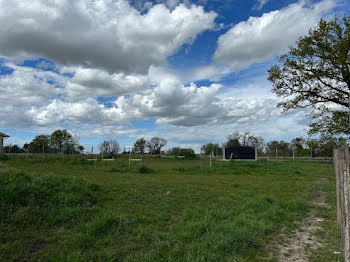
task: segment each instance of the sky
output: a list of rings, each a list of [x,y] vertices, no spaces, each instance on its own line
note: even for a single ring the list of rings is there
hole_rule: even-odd
[[[49,134],[58,129],[65,129],[80,138],[80,142],[88,151],[106,139],[116,139],[122,147],[128,147],[141,137],[148,139],[157,136],[167,139],[166,149],[177,146],[199,150],[200,146],[210,142],[221,143],[233,132],[249,132],[268,140],[290,140],[307,134],[307,109],[284,112],[276,106],[281,99],[271,93],[272,85],[267,79],[269,67],[279,63],[279,56],[284,53],[322,19],[330,19],[336,15],[340,17],[350,14],[350,3],[346,0],[197,0],[156,0],[152,1],[130,0],[30,0],[0,0],[0,131],[11,136],[4,143],[22,145],[31,141],[38,134]]]

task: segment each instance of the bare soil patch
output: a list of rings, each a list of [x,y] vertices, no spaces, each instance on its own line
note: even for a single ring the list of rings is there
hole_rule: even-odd
[[[315,250],[322,247],[322,242],[318,240],[315,233],[322,228],[323,219],[317,216],[316,207],[319,206],[327,206],[326,201],[326,193],[319,191],[316,195],[310,204],[312,205],[307,217],[301,221],[297,222],[297,229],[281,238],[285,240],[283,244],[277,244],[274,248],[275,257],[277,257],[278,261],[293,262],[291,261],[305,262],[309,261],[308,258],[310,250]],[[317,184],[324,184],[328,183],[328,178],[320,178],[317,182]],[[286,232],[282,232],[282,235],[287,233]]]

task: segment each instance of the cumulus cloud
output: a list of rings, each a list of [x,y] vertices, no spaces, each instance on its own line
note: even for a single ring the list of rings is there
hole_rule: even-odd
[[[66,81],[65,77],[59,76],[52,72],[33,69],[33,68],[20,67],[12,64],[5,64],[9,67],[14,69],[13,73],[6,75],[0,75],[0,127],[17,127],[32,126],[33,122],[26,116],[25,112],[30,106],[35,105],[39,106],[44,104],[53,98],[62,95],[63,91],[61,87],[65,85]]]
[[[283,9],[264,14],[260,17],[250,17],[247,21],[241,22],[235,25],[226,33],[218,38],[218,47],[214,55],[214,60],[218,63],[229,65],[233,70],[237,71],[255,62],[262,62],[281,54],[301,36],[306,34],[311,27],[315,26],[321,17],[333,9],[336,5],[336,0],[324,0],[314,4],[309,4],[305,0],[291,5]]]
[[[185,43],[193,41],[200,32],[215,27],[214,19],[217,15],[213,12],[205,12],[202,7],[193,5],[189,8],[182,4],[177,5],[173,10],[169,10],[165,5],[161,4],[152,6],[147,13],[142,14],[125,0],[112,1],[108,0],[89,1],[81,0],[73,1],[61,0],[57,1],[33,0],[27,5],[21,0],[0,0],[0,24],[1,22],[0,55],[22,59],[34,56],[41,56],[52,60],[62,65],[79,66],[86,68],[103,68],[112,73],[120,72],[145,73],[152,64],[156,65],[164,62],[165,58],[173,53]]]
[[[149,86],[149,81],[147,75],[134,74],[116,73],[108,73],[107,71],[99,69],[94,69],[78,68],[73,71],[74,75],[67,83],[65,90],[68,96],[72,97],[101,96],[105,97],[125,95],[126,94],[131,94],[140,91],[146,90]]]

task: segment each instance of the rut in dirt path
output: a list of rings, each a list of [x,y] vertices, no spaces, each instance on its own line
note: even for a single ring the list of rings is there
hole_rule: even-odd
[[[316,250],[318,248],[322,247],[322,243],[316,238],[315,233],[322,228],[323,219],[317,216],[316,211],[316,206],[326,206],[326,193],[322,192],[317,192],[316,196],[311,203],[312,206],[309,212],[307,217],[301,221],[297,223],[298,228],[291,233],[291,237],[289,237],[285,244],[281,244],[276,246],[275,248],[278,261],[293,262],[291,261],[305,262],[309,262],[308,258],[309,254],[308,249]],[[317,182],[317,184],[324,184],[328,183],[328,178],[320,178]]]

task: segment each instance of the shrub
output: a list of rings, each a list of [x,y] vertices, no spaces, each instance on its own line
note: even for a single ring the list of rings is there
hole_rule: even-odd
[[[144,165],[142,165],[139,169],[139,173],[145,174],[150,173],[154,172],[153,171],[153,170]]]
[[[0,161],[5,161],[10,160],[10,157],[8,155],[4,154],[0,154]]]

